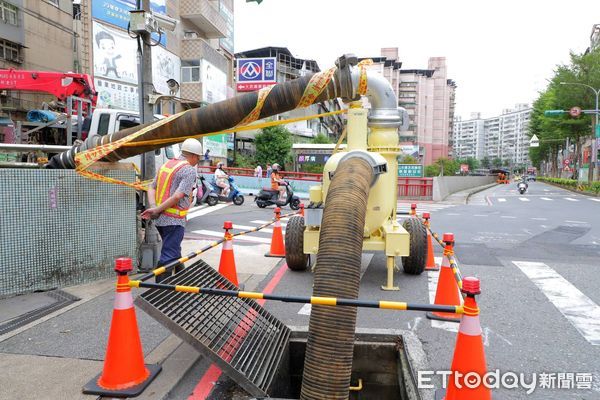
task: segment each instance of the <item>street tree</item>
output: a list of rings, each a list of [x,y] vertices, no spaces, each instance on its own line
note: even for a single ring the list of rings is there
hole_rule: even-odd
[[[264,165],[268,163],[278,163],[282,166],[291,161],[292,136],[289,130],[282,126],[274,126],[262,129],[260,134],[256,135],[254,143],[256,148],[256,159],[259,164]]]

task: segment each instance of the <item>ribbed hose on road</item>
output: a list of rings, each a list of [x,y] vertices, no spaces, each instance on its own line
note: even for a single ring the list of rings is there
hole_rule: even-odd
[[[258,92],[252,92],[203,107],[186,111],[184,115],[170,122],[155,128],[132,141],[132,143],[151,140],[173,138],[172,142],[153,145],[122,147],[107,156],[105,161],[116,161],[164,147],[170,144],[181,142],[181,137],[192,136],[197,136],[207,133],[217,132],[234,127],[242,121],[257,105]],[[258,119],[262,119],[271,116],[296,109],[313,74],[308,75],[291,81],[275,85],[266,98]],[[90,149],[103,144],[116,141],[149,125],[145,124],[119,131],[111,135],[101,136],[96,135],[89,138],[81,145],[77,145],[67,151],[52,157],[46,168],[67,169],[75,168],[74,156],[79,152]],[[340,96],[340,82],[332,78],[329,84],[312,103],[317,103],[336,98]]]
[[[359,292],[361,260],[367,201],[373,177],[373,169],[366,160],[358,158],[351,158],[342,162],[336,170],[328,190],[322,221],[314,282],[313,296],[321,296],[357,299]],[[327,400],[348,399],[352,365],[356,319],[356,307],[332,307],[313,304],[311,312],[302,386],[300,400]]]

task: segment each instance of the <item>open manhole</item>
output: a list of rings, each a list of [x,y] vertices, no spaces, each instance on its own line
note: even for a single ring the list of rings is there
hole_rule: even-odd
[[[433,394],[418,390],[415,370],[424,368],[425,357],[420,343],[412,332],[402,331],[368,330],[359,329],[355,337],[354,355],[352,368],[351,387],[358,389],[360,379],[363,387],[359,390],[351,390],[349,400],[412,400],[433,398]],[[290,400],[299,399],[301,387],[307,338],[308,334],[306,330],[293,330],[281,364],[269,389],[269,397],[261,397],[251,396],[239,386],[237,387],[227,378],[217,386],[208,399],[213,400],[222,400],[226,399],[239,400],[270,399]]]

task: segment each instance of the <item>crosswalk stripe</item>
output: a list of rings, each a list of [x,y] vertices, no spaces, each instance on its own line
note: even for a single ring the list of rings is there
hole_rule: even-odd
[[[259,224],[257,225],[262,225],[273,221],[261,220],[252,220],[254,221],[250,221],[250,223]],[[281,221],[281,225],[284,226],[286,226],[287,222],[285,221]]]
[[[577,202],[579,200],[575,199],[569,197],[565,197],[566,200]]]
[[[528,202],[531,201],[527,198],[519,197],[520,202],[521,201]]]
[[[191,212],[188,212],[187,217],[188,221],[199,216],[205,215],[221,209],[229,206],[233,203],[221,203],[223,204],[218,204],[214,206],[210,206],[198,209]]]
[[[600,202],[600,199],[596,198],[589,198],[591,201]]]
[[[256,226],[250,226],[233,224],[233,228],[235,229],[242,230],[248,230],[256,228]],[[256,233],[260,232],[272,234],[273,232],[273,230],[268,228],[264,228],[259,231]],[[285,229],[282,229],[282,233],[285,233]]]
[[[554,201],[552,199],[545,197],[541,197],[542,200],[549,201]]]
[[[600,307],[563,277],[546,264],[538,262],[512,261],[538,288],[550,301],[569,321],[586,340],[593,345],[600,345]]]
[[[497,198],[498,202],[506,202],[506,199],[504,198],[498,198],[498,200]]]
[[[238,241],[236,240],[251,242],[265,244],[271,244],[271,239],[269,238],[246,236],[236,236],[233,241]],[[194,233],[206,236],[211,236],[221,238],[223,237],[223,232],[214,231],[208,230],[196,230],[192,232]]]

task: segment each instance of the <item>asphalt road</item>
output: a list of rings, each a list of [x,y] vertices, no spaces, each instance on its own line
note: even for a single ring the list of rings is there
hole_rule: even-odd
[[[418,205],[418,212],[430,211],[432,215],[432,229],[438,233],[451,232],[455,234],[457,256],[463,276],[476,276],[481,279],[482,294],[478,296],[488,369],[522,374],[528,384],[537,379],[535,392],[527,394],[523,388],[503,389],[494,392],[495,398],[514,399],[600,399],[600,209],[600,198],[586,197],[541,183],[531,183],[526,195],[519,195],[514,184],[497,186],[472,196],[468,204],[424,203]],[[423,313],[360,309],[358,315],[358,327],[408,329],[414,331],[422,342],[432,371],[449,370],[458,325],[428,321]],[[401,287],[399,292],[385,292],[379,289],[385,280],[385,261],[382,253],[364,254],[360,297],[365,299],[406,301],[417,303],[429,303],[434,297],[437,273],[431,272],[416,276],[396,273],[396,284]],[[222,237],[222,222],[230,219],[239,227],[256,226],[272,217],[272,209],[259,210],[249,198],[244,206],[238,207],[232,205],[193,218],[188,225],[186,237],[211,238]],[[287,325],[306,326],[309,320],[309,309],[299,304],[267,302],[266,307]],[[310,296],[312,280],[310,272],[302,273],[287,271],[273,292]],[[206,363],[198,362],[173,393],[171,398],[181,398],[190,394],[206,369]],[[270,237],[270,233],[254,233],[245,241],[237,240],[235,245],[250,246]],[[259,290],[269,281],[268,277],[255,289]],[[437,256],[441,256],[441,248],[435,243]]]

